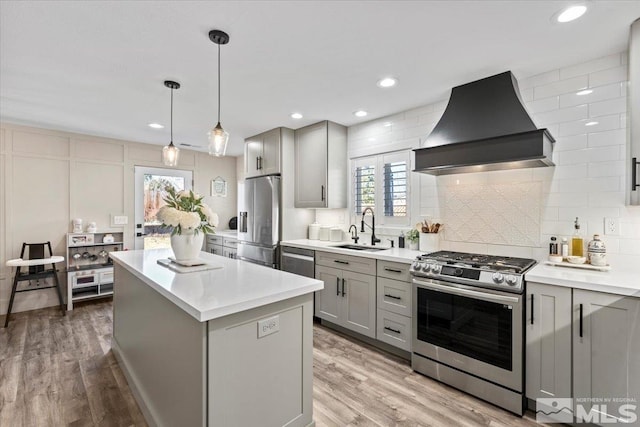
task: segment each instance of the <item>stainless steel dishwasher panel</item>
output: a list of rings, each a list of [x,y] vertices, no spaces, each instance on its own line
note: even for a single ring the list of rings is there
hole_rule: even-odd
[[[281,270],[307,277],[314,278],[315,276],[315,251],[312,250],[282,246],[281,249]]]

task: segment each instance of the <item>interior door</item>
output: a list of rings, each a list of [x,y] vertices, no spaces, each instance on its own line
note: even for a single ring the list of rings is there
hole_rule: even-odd
[[[161,222],[156,217],[158,210],[165,205],[163,199],[166,193],[165,189],[169,184],[178,190],[191,190],[193,186],[192,171],[135,166],[135,189],[134,193],[135,207],[135,227],[134,231],[135,249],[170,248],[170,230],[161,226]]]

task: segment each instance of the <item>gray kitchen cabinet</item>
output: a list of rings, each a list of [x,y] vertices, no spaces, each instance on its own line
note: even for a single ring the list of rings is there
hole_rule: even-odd
[[[594,417],[590,420],[596,424],[605,424],[607,417],[627,418],[619,406],[625,404],[637,405],[640,400],[640,298],[622,296],[598,292],[573,289],[573,392],[576,404],[575,409],[576,416],[580,417],[581,413],[589,413],[592,408]],[[593,401],[593,409],[584,399],[614,399],[611,401]],[[636,420],[632,425],[639,426],[640,421]]]
[[[571,397],[571,310],[572,292],[570,288],[528,282],[526,296],[527,305],[526,310],[526,323],[525,327],[526,339],[526,397],[533,400],[540,398],[556,398]]]
[[[327,121],[317,123],[295,130],[295,198],[294,203],[296,208],[347,208],[347,165],[348,161],[347,150],[347,132],[346,127]]]
[[[376,338],[376,276],[362,273],[354,270],[359,270],[365,262],[369,264],[369,271],[375,271],[376,260],[371,259],[316,252],[316,278],[323,281],[325,285],[324,290],[316,292],[315,301],[315,315],[320,318],[372,338]],[[326,263],[330,262],[341,267],[322,265],[323,260]],[[358,262],[353,264],[354,259],[358,260]]]
[[[271,130],[249,138],[245,139],[245,154],[244,158],[245,164],[245,175],[247,178],[281,173],[281,166],[280,162],[281,154],[281,140],[283,131],[293,132],[289,129],[283,128],[276,128]]]

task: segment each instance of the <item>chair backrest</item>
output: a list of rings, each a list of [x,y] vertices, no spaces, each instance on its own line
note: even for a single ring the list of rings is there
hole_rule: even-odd
[[[46,257],[48,258],[52,256],[52,251],[50,242],[49,241],[45,243],[23,243],[21,251],[20,258],[25,259],[33,260],[34,259],[42,259]],[[41,272],[45,270],[45,265],[38,265],[36,266],[29,266],[29,273],[32,274]],[[45,247],[48,248],[48,255],[45,255]],[[25,252],[28,248],[26,259],[25,257]]]

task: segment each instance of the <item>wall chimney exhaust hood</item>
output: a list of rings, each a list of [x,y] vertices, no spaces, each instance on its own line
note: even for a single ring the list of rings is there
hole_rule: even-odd
[[[521,102],[517,82],[510,70],[503,73],[453,88],[449,102],[442,117],[426,140],[423,148],[415,149],[415,172],[437,175],[535,167],[553,166],[551,159],[554,139],[547,129],[537,129]]]

